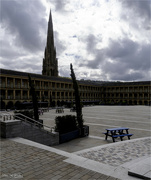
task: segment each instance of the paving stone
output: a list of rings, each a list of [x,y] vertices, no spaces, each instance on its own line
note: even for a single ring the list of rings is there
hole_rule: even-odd
[[[82,178],[81,176],[81,180],[87,180],[92,176],[85,174],[87,175],[84,175]]]

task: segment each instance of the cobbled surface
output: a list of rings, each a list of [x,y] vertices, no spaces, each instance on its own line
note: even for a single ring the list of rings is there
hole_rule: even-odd
[[[97,150],[91,150],[83,153],[79,153],[78,155],[92,160],[107,164],[113,166],[118,166],[125,163],[135,159],[138,158],[149,155],[151,155],[151,140],[149,137],[148,139],[140,140],[138,140],[134,142],[130,142],[122,144],[114,145],[110,147],[107,147],[101,148]]]

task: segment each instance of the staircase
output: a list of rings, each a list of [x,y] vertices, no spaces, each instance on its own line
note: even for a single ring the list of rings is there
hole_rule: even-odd
[[[20,113],[13,114],[13,112],[7,112],[3,111],[5,112],[0,112],[0,119],[1,137],[4,138],[8,138],[21,137],[30,140],[46,145],[50,146],[59,144],[59,134],[55,132],[53,127],[50,127],[45,125]]]

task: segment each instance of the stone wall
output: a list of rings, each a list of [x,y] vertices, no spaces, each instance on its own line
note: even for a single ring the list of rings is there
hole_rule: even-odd
[[[59,134],[54,132],[55,133],[49,132],[34,125],[27,122],[25,122],[18,120],[8,120],[6,121],[2,121],[0,122],[1,136],[3,138],[8,138],[21,137],[30,140],[46,145],[50,146],[59,144]]]

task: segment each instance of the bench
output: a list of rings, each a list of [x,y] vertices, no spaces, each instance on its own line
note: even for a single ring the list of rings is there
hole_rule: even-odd
[[[121,137],[120,138],[122,142],[123,138],[123,137],[127,136],[130,141],[130,137],[134,134],[131,134],[127,131],[130,129],[125,127],[121,127],[119,128],[113,128],[107,129],[106,128],[107,132],[103,132],[103,133],[106,137],[105,138],[107,141],[108,136],[112,137],[113,142],[115,142],[115,138]],[[126,131],[126,133],[122,132],[125,131]]]
[[[72,108],[71,107],[70,112],[75,112],[76,110],[76,108]]]
[[[128,139],[130,139],[130,137],[134,134],[123,134],[119,135],[114,135],[111,137],[115,138],[120,137],[121,139],[122,142],[124,136],[128,136]]]
[[[56,111],[56,113],[64,113],[64,112],[63,108],[57,108]]]
[[[117,138],[118,137],[131,136],[134,134],[122,134],[120,135],[114,135],[111,137]]]

